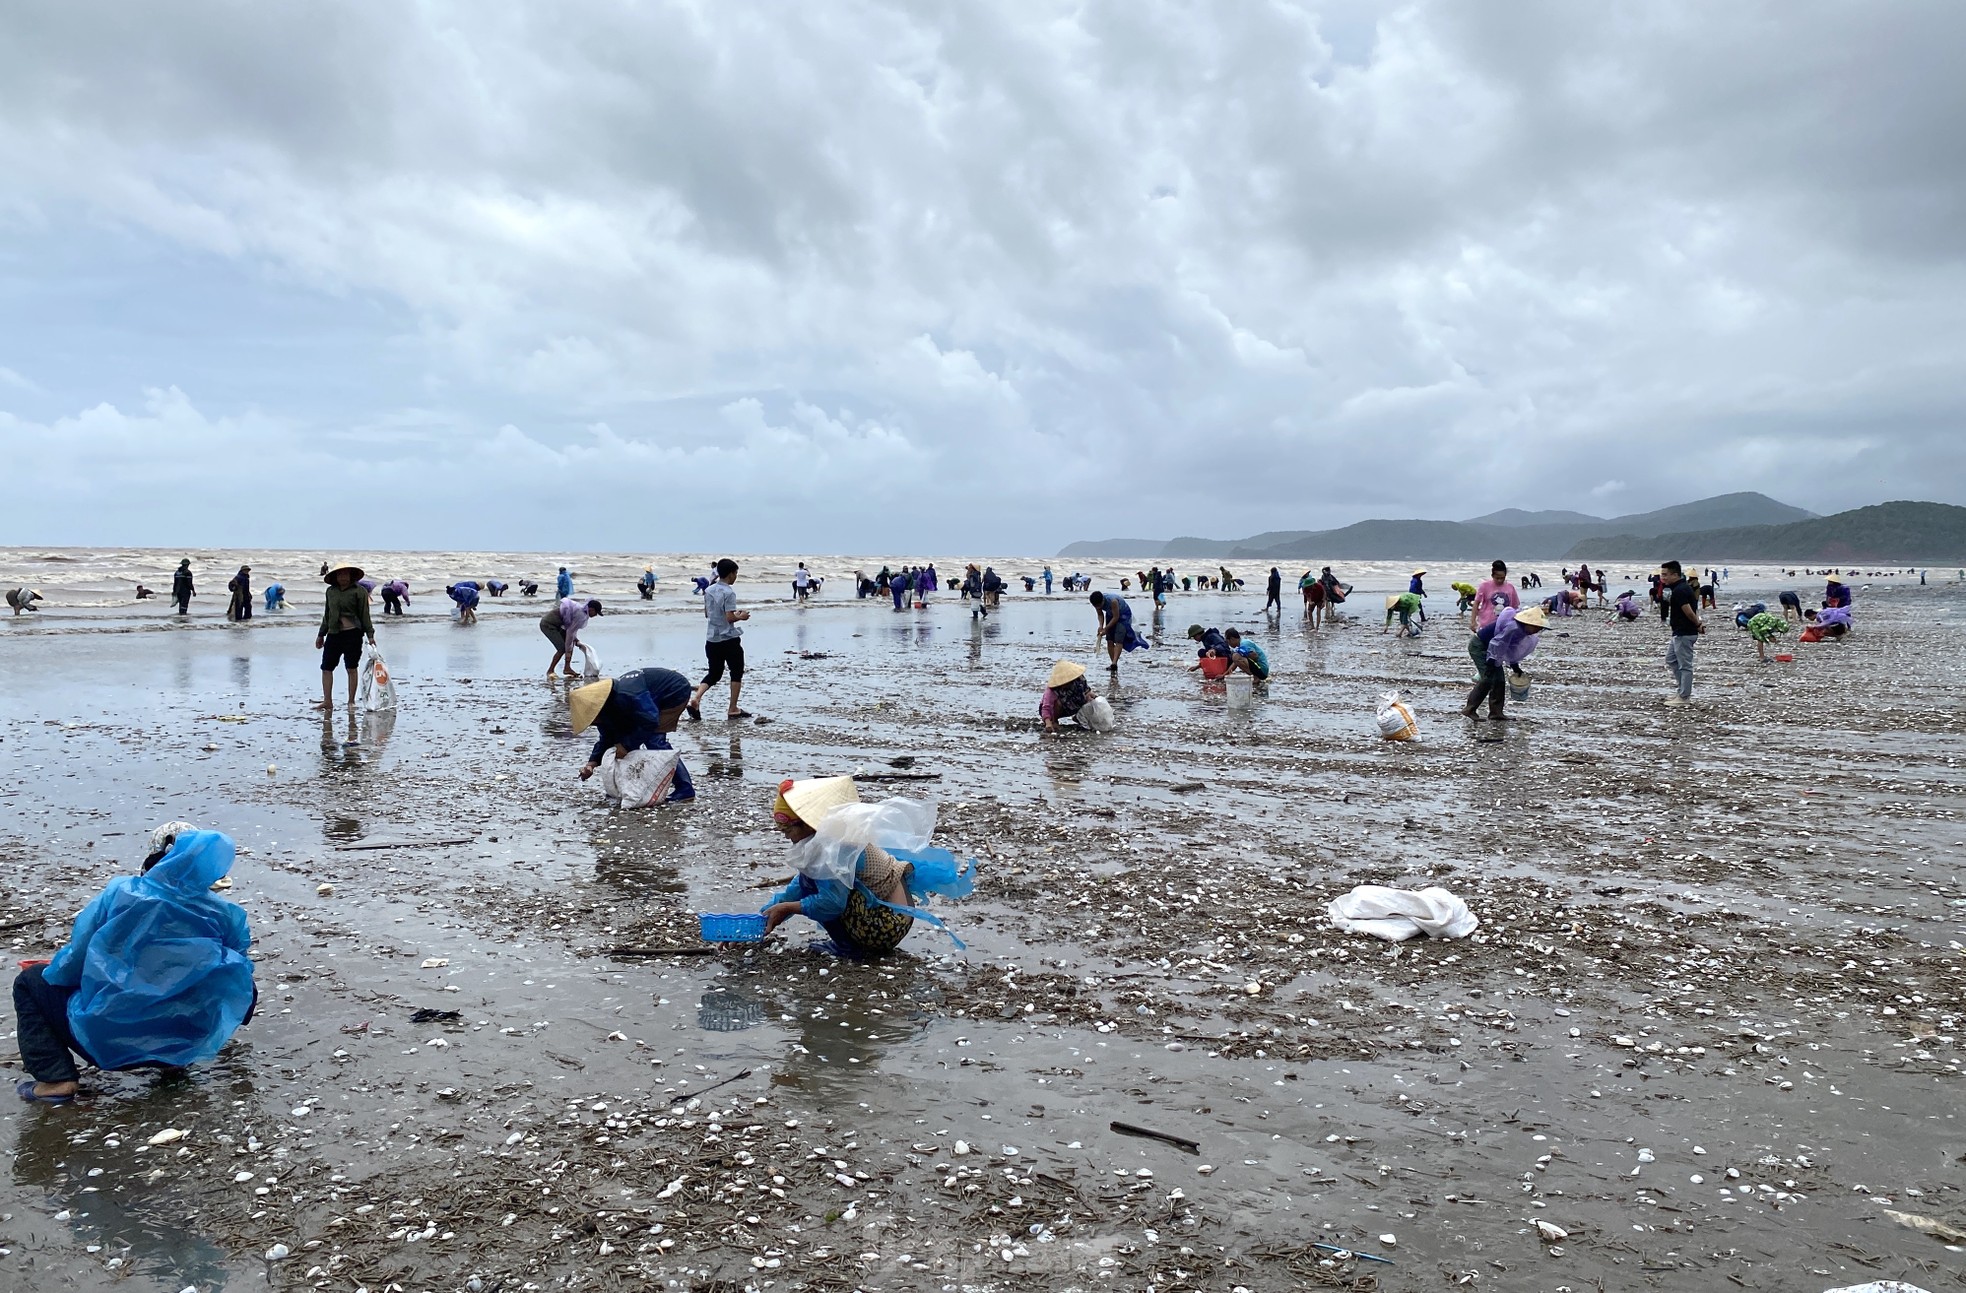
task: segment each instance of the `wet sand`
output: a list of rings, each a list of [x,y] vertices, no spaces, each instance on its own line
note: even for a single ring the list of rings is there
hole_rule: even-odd
[[[0,732],[0,935],[14,958],[50,952],[79,908],[168,816],[228,831],[243,845],[232,892],[253,918],[262,1011],[219,1060],[180,1079],[95,1074],[91,1101],[0,1112],[13,1170],[0,1191],[0,1283],[31,1289],[500,1289],[635,1286],[717,1289],[1823,1288],[1894,1276],[1934,1290],[1965,1287],[1966,1249],[1893,1222],[1887,1209],[1966,1226],[1958,1104],[1966,890],[1961,890],[1961,590],[1880,587],[1861,601],[1859,636],[1764,667],[1722,614],[1699,650],[1699,706],[1666,710],[1659,626],[1558,620],[1534,659],[1533,694],[1507,726],[1462,724],[1466,631],[1445,616],[1415,642],[1380,634],[1375,618],[1307,634],[1293,610],[1268,628],[1253,597],[1176,596],[1161,649],[1129,657],[1111,690],[1120,732],[1040,740],[1036,688],[1059,654],[1094,663],[1084,599],[1013,596],[983,624],[948,598],[924,614],[841,600],[762,612],[748,629],[752,723],[686,725],[678,744],[699,782],[694,805],[614,815],[585,784],[544,639],[519,616],[382,626],[403,702],[395,716],[309,715],[319,682],[305,614],[238,627],[66,633],[55,620],[0,632],[6,725]],[[919,927],[898,956],[867,966],[816,951],[817,931],[697,957],[693,911],[755,908],[786,869],[763,807],[778,778],[855,770],[940,776],[894,786],[942,802],[942,842],[983,861],[978,895],[944,911],[968,950]],[[1331,930],[1323,904],[1360,882],[1452,887],[1484,921],[1469,941],[1389,945]],[[1244,712],[1186,671],[1190,620],[1255,629],[1278,673]],[[657,614],[602,620],[591,634],[609,669],[700,666],[700,618]],[[1420,743],[1379,741],[1373,700],[1396,686],[1421,713]],[[1115,1119],[1195,1140],[1200,1153],[1112,1132]],[[1318,1242],[1387,1256],[1393,1265],[1332,1256]],[[459,1010],[458,1022],[412,1023],[416,1009]]]

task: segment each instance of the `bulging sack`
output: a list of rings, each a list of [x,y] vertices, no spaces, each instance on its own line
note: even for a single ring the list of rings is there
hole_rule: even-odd
[[[583,658],[582,675],[585,680],[593,681],[601,678],[601,668],[597,653],[585,643],[581,643],[580,648]]]
[[[1116,728],[1116,717],[1110,701],[1104,697],[1095,697],[1073,716],[1075,721],[1082,726],[1097,733],[1109,733]]]
[[[625,758],[618,757],[616,750],[606,752],[599,770],[604,794],[622,808],[635,809],[657,806],[667,798],[672,788],[681,755],[673,750],[639,750],[631,750]]]
[[[358,705],[370,712],[395,709],[397,701],[395,687],[387,664],[379,648],[371,644],[364,653],[359,668]]]
[[[1394,693],[1389,692],[1382,695],[1376,718],[1378,729],[1382,737],[1389,740],[1404,741],[1417,737],[1417,722],[1411,709]]]

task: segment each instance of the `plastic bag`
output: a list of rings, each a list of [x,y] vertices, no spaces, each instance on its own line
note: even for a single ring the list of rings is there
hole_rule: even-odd
[[[852,886],[861,854],[869,844],[878,844],[891,853],[901,850],[914,851],[926,848],[933,833],[938,813],[933,802],[894,798],[876,803],[849,803],[836,808],[823,819],[814,834],[793,847],[794,869],[818,882],[832,880]]]
[[[1327,904],[1327,913],[1337,928],[1349,933],[1365,933],[1390,941],[1403,941],[1423,932],[1435,937],[1460,938],[1472,933],[1480,925],[1463,900],[1438,885],[1417,891],[1363,884]]]
[[[1389,692],[1382,695],[1376,719],[1380,735],[1388,740],[1404,741],[1417,738],[1417,724],[1413,712],[1395,693]]]
[[[396,692],[390,672],[378,647],[370,644],[365,651],[360,664],[357,703],[361,707],[371,712],[396,709]]]
[[[236,853],[231,839],[214,831],[180,833],[164,858],[146,874],[117,880],[77,918],[75,936],[49,969],[66,977],[68,957],[81,955],[79,984],[69,1006],[69,1021],[78,1042],[103,1069],[117,1069],[149,1064],[185,1066],[211,1059],[244,1020],[255,1002],[248,921],[243,908],[209,893],[210,886],[228,872]]]
[[[681,754],[672,750],[633,750],[623,759],[612,749],[605,754],[599,771],[604,794],[622,808],[635,809],[657,806],[666,800],[673,786]]]
[[[1116,717],[1110,701],[1104,697],[1094,697],[1072,717],[1080,725],[1097,733],[1110,733],[1116,728]]]
[[[602,675],[600,664],[597,653],[585,643],[580,643],[579,648],[583,657],[582,675],[583,679],[591,681],[600,679]]]

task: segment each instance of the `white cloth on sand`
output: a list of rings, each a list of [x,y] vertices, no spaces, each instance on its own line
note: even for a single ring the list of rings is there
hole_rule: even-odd
[[[1328,903],[1327,912],[1338,929],[1350,933],[1364,933],[1389,941],[1403,941],[1421,933],[1442,938],[1462,938],[1475,931],[1479,923],[1464,901],[1438,885],[1417,891],[1364,884]]]

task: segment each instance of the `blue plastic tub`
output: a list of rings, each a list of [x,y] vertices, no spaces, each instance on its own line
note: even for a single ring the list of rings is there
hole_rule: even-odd
[[[766,917],[761,913],[699,913],[700,934],[703,940],[709,942],[753,942],[761,940],[765,935]]]

